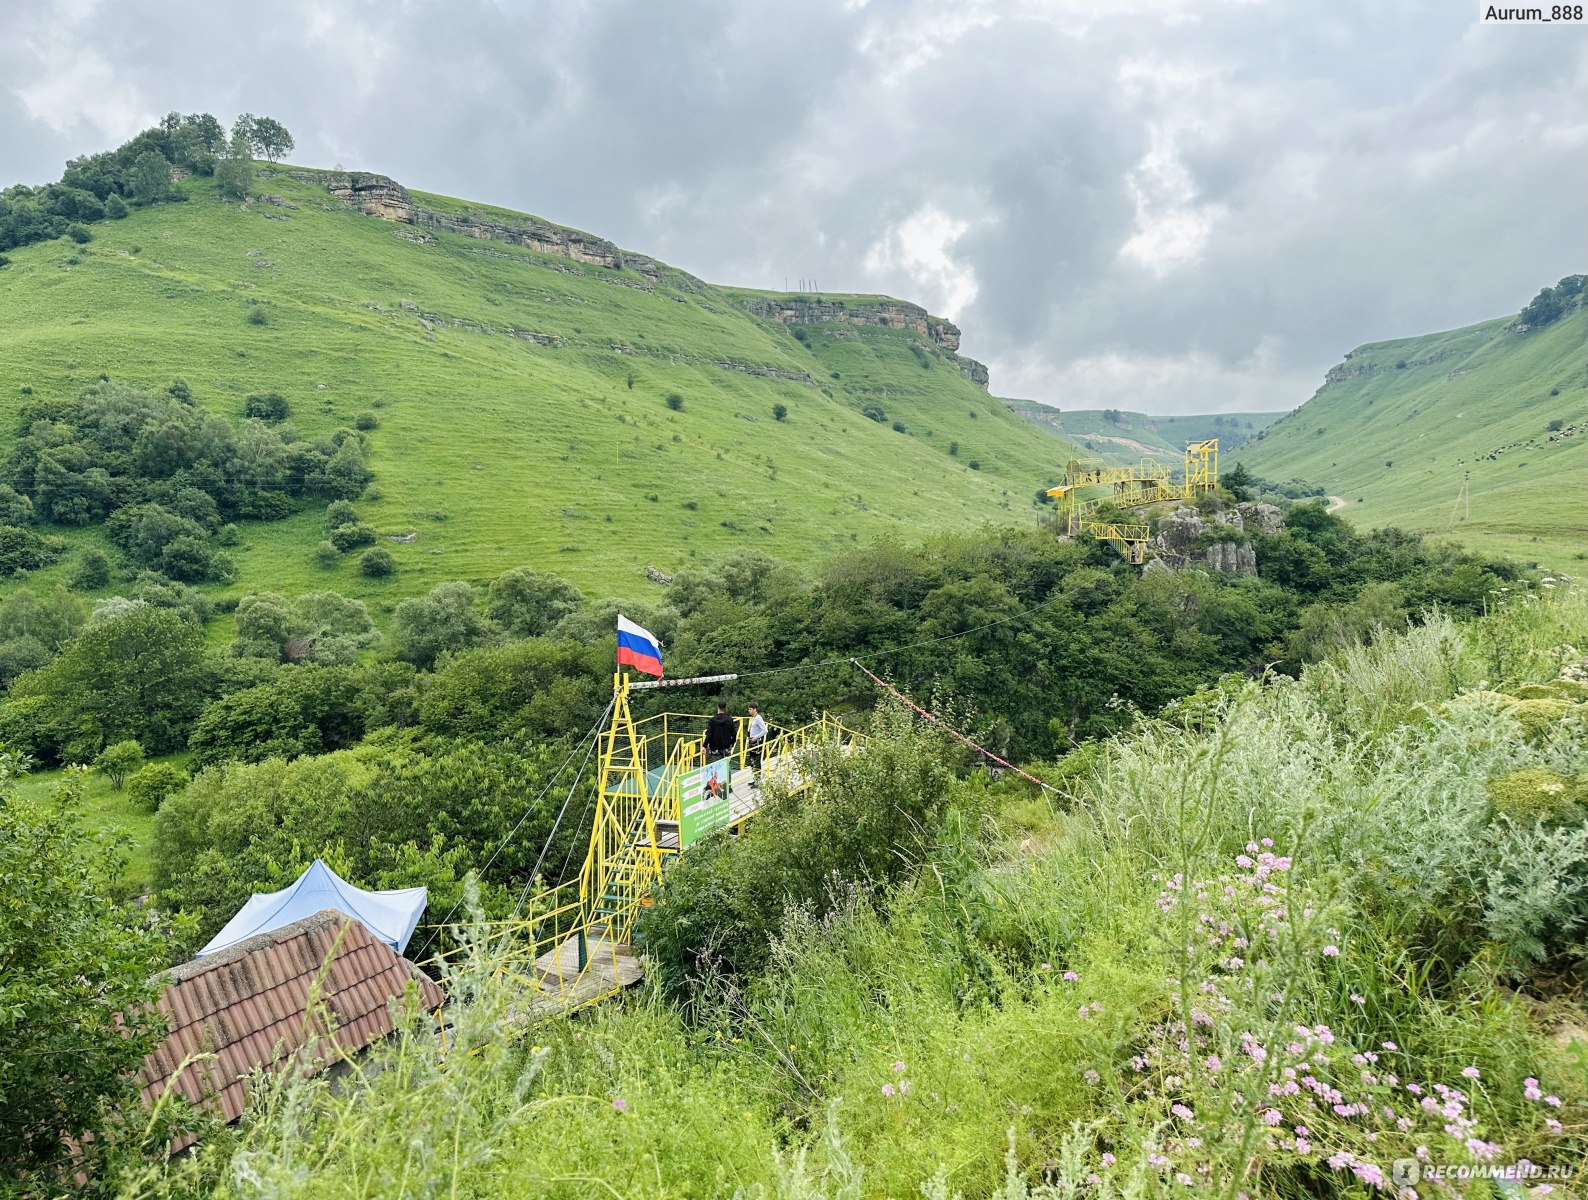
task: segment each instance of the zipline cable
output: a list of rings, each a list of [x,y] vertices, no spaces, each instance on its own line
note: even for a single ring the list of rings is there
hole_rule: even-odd
[[[535,863],[528,875],[513,912],[513,919],[517,918],[527,899],[558,831],[582,776],[600,739],[599,733],[591,739],[584,758],[575,774],[567,795],[559,810]],[[570,860],[573,846],[570,841],[569,855],[564,864],[564,873]],[[589,802],[587,797],[585,811],[588,811]],[[580,823],[584,819],[581,813]]]
[[[525,810],[517,822],[496,848],[486,863],[476,874],[482,878],[549,792],[578,751],[579,746],[591,741],[610,714],[616,702],[615,696],[584,736],[574,746],[537,797]],[[426,953],[439,935],[439,930],[449,925],[452,917],[463,903],[461,895],[442,920],[432,928],[432,933],[419,953],[421,957]]]
[[[852,664],[866,675],[878,686],[912,709],[929,722],[948,732],[951,736],[974,749],[983,756],[1035,784],[1045,791],[1057,793],[1057,789],[984,748],[962,733],[950,726],[863,666],[858,659],[851,659]]]

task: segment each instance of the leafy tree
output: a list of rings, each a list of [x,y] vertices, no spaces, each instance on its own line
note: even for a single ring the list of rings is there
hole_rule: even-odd
[[[1224,474],[1222,481],[1237,501],[1246,501],[1251,499],[1258,483],[1257,478],[1239,461],[1232,470]]]
[[[325,525],[328,530],[333,530],[341,526],[351,524],[357,524],[359,520],[358,514],[355,508],[350,502],[343,500],[337,500],[327,504],[325,512]]]
[[[32,638],[52,654],[75,636],[84,623],[84,614],[81,604],[67,592],[57,587],[45,592],[37,592],[25,586],[12,592],[0,605],[0,642],[21,638]]]
[[[352,666],[323,667],[307,665],[278,673],[272,681],[221,696],[208,704],[194,726],[188,741],[196,767],[234,760],[256,762],[272,757],[290,758],[350,747],[365,735],[374,698],[369,693],[372,680],[388,684],[392,667],[385,676]]]
[[[364,576],[374,578],[383,578],[392,575],[396,569],[395,560],[389,551],[383,548],[375,548],[366,551],[360,558],[359,569]]]
[[[25,526],[32,522],[34,512],[31,500],[17,491],[8,484],[0,483],[0,525],[17,526]]]
[[[488,610],[490,618],[506,632],[516,637],[535,637],[546,633],[582,605],[584,598],[581,592],[559,576],[527,567],[508,570],[492,582],[489,589]]]
[[[113,790],[121,791],[128,775],[142,764],[146,755],[142,745],[134,739],[127,739],[105,747],[94,759],[93,766],[111,780]]]
[[[125,202],[120,195],[113,193],[106,198],[105,205],[105,211],[107,218],[116,220],[123,219],[128,216],[129,210]]]
[[[464,581],[438,584],[423,597],[408,599],[397,605],[393,615],[393,623],[399,646],[398,657],[424,669],[430,669],[443,654],[458,652],[486,642],[492,635],[491,626],[477,610],[474,589]]]
[[[174,611],[136,602],[117,614],[89,623],[51,664],[16,680],[12,695],[45,700],[43,717],[57,732],[59,753],[70,761],[87,761],[108,744],[135,737],[156,754],[179,748],[203,701],[202,632]]]
[[[171,191],[171,165],[161,152],[151,148],[139,155],[132,165],[130,180],[134,197],[142,203],[149,204],[165,199]]]
[[[774,419],[780,422],[785,420],[788,414],[788,409],[786,405],[782,403],[774,403],[773,410]]]
[[[480,647],[455,654],[429,678],[419,704],[420,726],[447,739],[495,740],[524,735],[540,739],[586,730],[603,709],[602,680],[611,658],[606,646],[586,646],[575,642],[538,638],[496,647]]]
[[[364,603],[329,591],[305,594],[290,602],[276,593],[247,595],[239,602],[235,616],[237,636],[231,646],[232,655],[265,658],[275,662],[314,662],[325,666],[352,660],[358,649],[372,644],[379,639]]]
[[[244,413],[246,417],[258,419],[269,422],[278,422],[286,419],[290,410],[286,398],[279,393],[252,394],[246,400]]]
[[[246,137],[234,133],[227,145],[225,153],[219,158],[215,170],[215,178],[218,192],[223,199],[242,200],[248,196],[254,180],[254,170],[251,147]]]
[[[61,538],[41,535],[29,529],[0,525],[0,576],[12,575],[19,571],[31,570],[46,566],[58,560],[65,548],[65,543]]]
[[[294,140],[286,128],[272,118],[266,117],[254,118],[251,134],[252,141],[262,156],[272,162],[278,161],[294,149]]]
[[[110,1147],[118,1123],[113,1115],[136,1104],[134,1072],[164,1032],[154,1003],[160,988],[154,974],[164,961],[164,935],[141,914],[111,898],[111,885],[124,861],[114,848],[87,835],[79,823],[81,778],[71,778],[52,803],[44,806],[17,796],[10,782],[17,772],[16,759],[0,758],[0,876],[6,880],[6,919],[0,922],[0,1093],[0,1161],[6,1164],[7,1186],[20,1186],[22,1194],[54,1194],[74,1171],[92,1173],[95,1160]]]

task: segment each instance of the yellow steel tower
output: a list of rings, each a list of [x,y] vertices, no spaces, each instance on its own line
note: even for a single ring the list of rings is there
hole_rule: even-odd
[[[1088,533],[1114,545],[1131,564],[1144,564],[1151,531],[1149,525],[1098,520],[1090,516],[1105,503],[1121,508],[1136,508],[1173,500],[1190,501],[1215,489],[1218,481],[1218,438],[1186,444],[1183,477],[1178,483],[1172,480],[1169,467],[1146,459],[1127,467],[1107,467],[1095,462],[1072,460],[1066,465],[1064,482],[1046,491],[1059,502],[1060,521],[1067,536]],[[1083,490],[1112,487],[1112,494],[1082,498]]]

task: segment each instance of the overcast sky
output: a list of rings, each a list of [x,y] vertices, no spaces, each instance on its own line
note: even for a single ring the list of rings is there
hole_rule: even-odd
[[[197,0],[0,0],[0,182],[54,180],[67,157],[116,145],[169,110],[268,113],[296,135],[295,162],[384,172],[416,188],[517,208],[598,233],[717,282],[769,287],[813,277],[824,291],[881,291],[920,302],[965,328],[963,351],[990,364],[993,392],[1074,407],[1114,406],[1160,412],[1294,407],[1314,392],[1325,370],[1356,344],[1461,325],[1519,309],[1543,284],[1588,268],[1588,26],[1482,26],[1477,3],[1143,1],[1087,4],[964,0],[609,0],[598,2],[286,0],[266,6]]]

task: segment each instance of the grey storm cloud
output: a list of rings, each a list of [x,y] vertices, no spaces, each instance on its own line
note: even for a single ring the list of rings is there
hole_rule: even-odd
[[[780,5],[711,0],[574,2],[295,0],[265,9],[190,0],[0,0],[0,177],[34,183],[58,176],[65,158],[115,145],[168,110],[269,113],[295,132],[298,162],[382,171],[418,188],[535,212],[658,256],[712,281],[770,287],[812,277],[827,291],[882,291],[916,300],[961,322],[967,352],[990,363],[995,391],[1073,407],[1112,405],[1163,412],[1295,406],[1313,391],[1327,367],[1359,342],[1448,328],[1514,310],[1557,276],[1583,269],[1582,196],[1588,192],[1588,26],[1482,26],[1475,5],[1134,0],[1108,6],[1022,0],[816,0]]]

